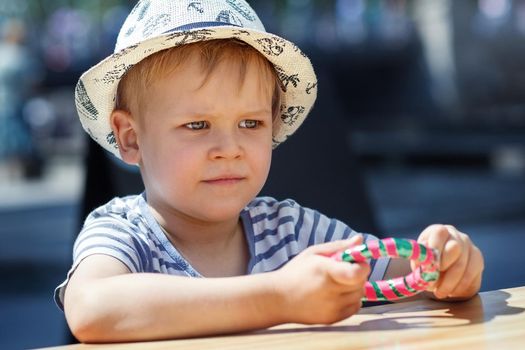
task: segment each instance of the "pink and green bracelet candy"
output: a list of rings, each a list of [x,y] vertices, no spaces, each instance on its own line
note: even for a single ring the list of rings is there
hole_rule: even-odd
[[[347,262],[363,262],[369,259],[376,259],[380,257],[401,258],[413,260],[418,264],[417,268],[407,276],[386,280],[365,283],[365,297],[361,300],[366,301],[390,301],[412,296],[426,289],[430,282],[436,281],[439,277],[439,252],[415,241],[408,239],[386,238],[387,239],[369,241],[365,244],[347,249],[332,256],[335,260]]]

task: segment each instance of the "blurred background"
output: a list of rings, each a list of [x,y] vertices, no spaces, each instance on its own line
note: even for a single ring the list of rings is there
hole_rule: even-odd
[[[485,254],[486,266],[482,291],[525,285],[525,155],[525,0],[254,0],[250,1],[269,31],[282,35],[297,43],[312,59],[319,78],[319,98],[313,112],[299,132],[275,151],[273,168],[264,194],[295,198],[301,203],[342,219],[355,229],[379,235],[415,238],[429,223],[449,223],[468,233]],[[86,213],[113,196],[142,190],[136,171],[121,166],[88,141],[79,125],[74,105],[73,90],[80,73],[111,53],[118,30],[135,1],[115,0],[0,0],[0,246],[0,349],[21,349],[65,344],[71,341],[62,314],[51,299],[55,286],[63,280],[71,262],[72,243]]]

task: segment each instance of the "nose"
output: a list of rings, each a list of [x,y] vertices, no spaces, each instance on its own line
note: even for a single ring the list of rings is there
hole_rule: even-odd
[[[209,152],[210,158],[215,159],[234,159],[242,157],[243,153],[243,148],[241,142],[241,137],[234,131],[216,131],[213,140],[212,145]]]

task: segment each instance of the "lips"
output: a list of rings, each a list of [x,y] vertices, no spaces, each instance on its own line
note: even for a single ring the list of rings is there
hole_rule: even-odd
[[[215,177],[214,177],[203,181],[206,183],[211,184],[224,184],[224,185],[237,183],[245,179],[245,177],[237,175],[223,175]]]

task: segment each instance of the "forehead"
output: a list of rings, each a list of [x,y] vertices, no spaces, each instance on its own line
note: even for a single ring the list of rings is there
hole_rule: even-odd
[[[234,40],[213,40],[205,42],[201,42],[161,51],[145,59],[134,66],[124,77],[119,86],[118,100],[124,108],[135,109],[135,107],[141,109],[149,104],[147,95],[149,95],[154,86],[171,76],[187,76],[184,78],[189,83],[199,82],[198,87],[204,88],[214,76],[219,76],[223,79],[230,81],[234,79],[237,84],[236,89],[244,88],[247,82],[250,86],[257,82],[259,90],[265,95],[275,95],[279,89],[278,79],[272,64],[254,48],[245,43]]]
[[[264,110],[271,111],[272,98],[274,85],[262,74],[259,66],[249,62],[242,71],[239,66],[229,61],[222,61],[213,66],[213,70],[205,72],[196,60],[189,60],[178,67],[168,75],[151,86],[147,92],[146,99],[147,106],[145,111],[163,113],[172,111],[174,115],[183,114],[213,114],[217,113],[221,114],[227,111],[233,114],[256,110]]]
[[[276,80],[273,67],[260,53],[250,46],[246,44],[235,42],[213,42],[203,43],[199,45],[190,45],[187,47],[179,50],[175,50],[166,53],[166,57],[161,58],[157,74],[157,79],[170,73],[177,73],[183,70],[192,69],[194,75],[201,75],[203,87],[208,82],[213,75],[218,74],[228,75],[232,79],[238,79],[239,84],[244,84],[247,77],[247,71],[251,70],[250,79],[256,78],[263,86],[273,86]]]

